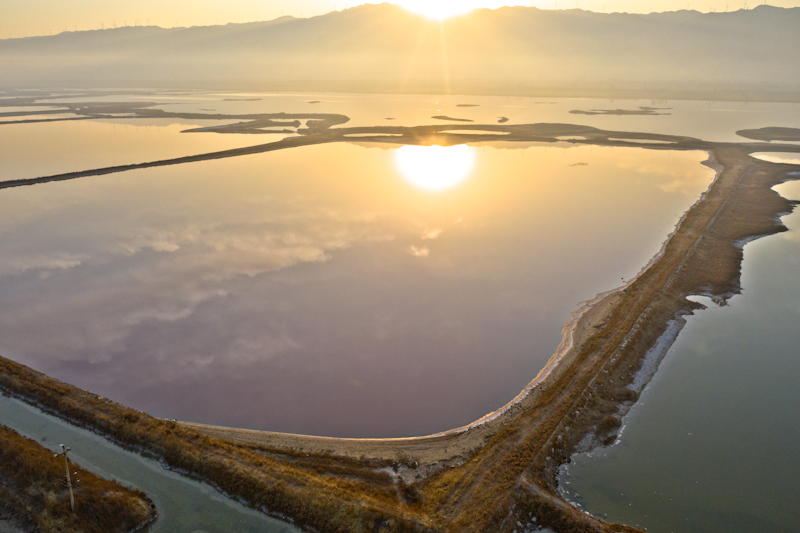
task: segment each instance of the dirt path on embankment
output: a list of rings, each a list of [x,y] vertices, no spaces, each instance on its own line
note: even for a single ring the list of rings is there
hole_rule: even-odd
[[[396,144],[455,144],[484,141],[555,142],[568,135],[572,143],[668,150],[706,150],[719,174],[707,193],[686,214],[658,256],[628,285],[585,304],[565,327],[561,348],[543,371],[510,404],[472,424],[437,435],[406,439],[332,439],[214,427],[153,419],[0,358],[6,370],[0,377],[4,389],[137,449],[144,449],[180,470],[210,482],[244,501],[294,518],[321,531],[349,530],[356,526],[382,530],[500,531],[510,532],[531,519],[558,531],[634,531],[587,515],[563,501],[556,488],[557,471],[575,451],[614,440],[622,417],[639,396],[630,387],[649,350],[677,323],[700,306],[685,297],[702,293],[722,302],[738,291],[744,241],[782,231],[778,215],[789,212],[794,204],[775,193],[771,187],[786,180],[800,178],[800,166],[757,161],[747,154],[758,151],[800,152],[800,146],[759,143],[709,143],[697,139],[643,133],[613,132],[565,124],[423,126],[412,128],[330,128],[321,121],[296,137],[253,147],[176,159],[106,168],[0,184],[4,188],[257,153],[325,142],[349,142],[347,135],[359,135],[358,140]],[[261,122],[223,126],[226,133],[252,133]],[[375,473],[388,463],[395,467],[398,478]],[[484,133],[506,132],[501,137]]]
[[[787,173],[795,167],[764,162],[749,157],[750,146],[718,145],[711,147],[708,165],[719,170],[719,175],[702,199],[689,210],[658,256],[640,275],[622,288],[586,304],[565,327],[562,347],[543,371],[511,404],[471,425],[433,436],[408,439],[330,439],[187,424],[183,425],[219,438],[266,449],[281,449],[364,458],[399,460],[406,464],[419,463],[423,469],[405,469],[408,477],[436,471],[418,484],[429,512],[452,525],[451,531],[510,530],[505,526],[532,514],[539,517],[539,524],[575,531],[622,531],[626,528],[608,525],[562,502],[556,487],[557,470],[576,450],[614,440],[622,417],[639,396],[629,388],[647,353],[674,322],[702,306],[686,299],[689,294],[704,294],[723,301],[740,290],[739,281],[743,241],[783,230],[777,215],[791,211],[793,204],[770,189],[775,185],[793,177]]]

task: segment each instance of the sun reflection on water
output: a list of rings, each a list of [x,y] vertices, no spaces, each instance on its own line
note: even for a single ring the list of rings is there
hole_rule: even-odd
[[[421,188],[433,191],[441,191],[452,187],[465,180],[473,168],[474,162],[474,156],[468,145],[444,146],[424,146],[406,145],[396,150],[395,157],[396,163],[401,173],[408,181]]]

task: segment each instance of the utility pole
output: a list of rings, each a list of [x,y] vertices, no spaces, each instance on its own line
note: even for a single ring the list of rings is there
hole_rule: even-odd
[[[69,469],[69,462],[67,452],[71,450],[71,448],[63,446],[65,445],[60,443],[60,447],[64,456],[65,460],[66,475],[67,485],[69,490],[70,496],[71,509],[74,514],[75,511],[75,507],[73,491],[72,486]]]

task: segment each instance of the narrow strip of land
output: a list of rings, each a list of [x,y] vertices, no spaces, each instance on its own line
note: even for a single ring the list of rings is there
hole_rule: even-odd
[[[333,128],[308,122],[300,137],[258,146],[165,161],[115,167],[28,180],[15,186],[256,153],[327,142],[347,142],[347,134],[367,134],[366,140],[396,144],[442,144],[483,140],[480,131],[507,132],[505,139],[526,142],[559,142],[559,137],[570,136],[572,143],[678,150],[706,150],[711,155],[707,164],[718,171],[717,178],[701,199],[686,214],[661,251],[640,275],[618,290],[599,296],[579,309],[565,328],[561,348],[540,375],[509,405],[468,426],[433,436],[406,439],[366,440],[331,439],[222,428],[155,419],[57,381],[0,357],[0,388],[137,449],[161,458],[166,464],[203,479],[260,508],[295,518],[297,523],[322,531],[514,531],[518,522],[536,517],[537,523],[561,531],[636,531],[591,517],[564,502],[555,486],[558,470],[576,450],[613,441],[626,411],[639,397],[631,386],[650,347],[701,305],[685,299],[690,294],[704,294],[723,301],[738,292],[744,241],[785,230],[777,217],[795,207],[772,190],[773,185],[800,177],[800,166],[757,161],[747,154],[758,151],[800,152],[800,146],[759,143],[711,143],[686,137],[612,131],[562,124]],[[255,120],[224,128],[230,131],[253,131]],[[451,134],[448,130],[475,130],[475,135]]]
[[[587,437],[597,444],[614,440],[622,416],[638,396],[630,387],[648,349],[666,332],[670,321],[679,320],[701,306],[686,299],[689,294],[708,294],[723,300],[738,291],[742,239],[782,231],[774,215],[789,211],[792,205],[770,189],[786,177],[787,166],[759,162],[747,156],[750,147],[725,146],[712,149],[709,164],[721,171],[706,195],[689,211],[652,265],[622,288],[586,304],[566,327],[561,349],[543,371],[509,406],[469,426],[429,437],[379,440],[330,439],[187,424],[185,426],[222,439],[267,449],[282,449],[386,460],[402,455],[407,462],[437,473],[421,483],[424,493],[441,495],[430,502],[432,513],[446,515],[459,531],[481,531],[471,524],[486,526],[502,516],[485,516],[490,509],[526,509],[535,514],[552,514],[549,523],[560,528],[575,523],[589,531],[619,531],[568,506],[554,506],[553,500],[559,500],[555,479],[559,468]],[[405,470],[410,477],[421,472],[415,468]],[[442,471],[442,466],[460,466]]]

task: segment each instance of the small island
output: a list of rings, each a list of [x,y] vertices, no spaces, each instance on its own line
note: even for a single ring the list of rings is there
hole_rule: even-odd
[[[591,115],[607,115],[630,116],[640,115],[641,116],[663,116],[672,114],[670,113],[661,113],[657,111],[671,110],[669,108],[639,107],[638,109],[630,110],[621,109],[609,110],[600,110],[596,109],[590,110],[571,110],[570,114]]]
[[[468,122],[474,122],[473,120],[469,119],[451,117],[444,115],[438,115],[436,116],[430,117],[437,120],[447,121]]]
[[[800,142],[800,128],[776,127],[764,127],[766,128],[741,130],[736,132],[736,135],[749,139],[764,141],[768,142],[779,141]]]
[[[510,531],[523,520],[558,531],[637,532],[635,528],[607,522],[568,504],[558,490],[557,474],[573,453],[615,442],[624,416],[641,392],[631,384],[649,381],[654,367],[669,347],[689,315],[703,306],[685,297],[702,293],[722,302],[739,292],[743,241],[783,231],[778,214],[790,212],[794,204],[771,189],[777,184],[800,177],[799,166],[757,160],[749,154],[766,151],[800,153],[800,145],[755,142],[719,143],[684,136],[608,130],[573,124],[460,124],[342,127],[350,117],[334,114],[206,115],[168,112],[136,104],[88,103],[71,111],[78,117],[124,110],[138,118],[219,118],[224,123],[187,131],[263,135],[267,126],[297,124],[294,136],[273,142],[172,159],[0,182],[0,189],[262,153],[324,143],[348,142],[357,134],[360,141],[392,145],[460,144],[496,141],[501,132],[505,142],[570,143],[577,145],[616,146],[654,150],[702,150],[709,154],[706,163],[718,175],[702,198],[685,213],[674,233],[638,276],[580,306],[562,329],[562,345],[539,374],[507,405],[468,425],[433,435],[399,439],[339,439],[222,427],[160,419],[133,410],[0,357],[0,388],[12,395],[159,460],[165,465],[211,484],[227,494],[275,516],[291,518],[295,525],[321,531]]]

